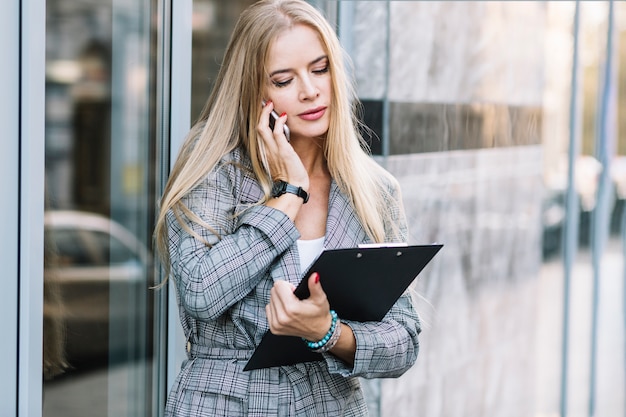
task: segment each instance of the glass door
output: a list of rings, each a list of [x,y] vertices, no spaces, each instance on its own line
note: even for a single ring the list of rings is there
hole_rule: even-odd
[[[48,0],[46,7],[45,188],[43,383],[43,417],[100,416],[146,416],[154,414],[154,350],[160,335],[153,330],[156,292],[150,288],[155,282],[151,239],[158,189],[156,114],[156,82],[157,0]]]

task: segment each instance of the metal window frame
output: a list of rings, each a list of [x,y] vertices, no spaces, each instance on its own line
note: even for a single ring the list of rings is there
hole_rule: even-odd
[[[171,7],[170,97],[169,163],[169,168],[172,168],[183,140],[190,128],[191,112],[192,56],[192,24],[193,0],[176,0],[175,7]],[[186,359],[185,338],[179,319],[177,302],[173,282],[168,282],[167,345],[167,392],[171,389],[180,369],[181,362]]]
[[[19,145],[19,182],[18,199],[19,203],[18,240],[18,315],[17,322],[18,330],[17,343],[17,416],[36,416],[42,414],[42,341],[43,319],[43,246],[45,143],[45,32],[46,28],[45,11],[45,0],[17,1],[20,10],[19,69],[19,127],[18,141]]]
[[[170,72],[171,60],[171,28],[172,0],[158,0],[156,5],[158,23],[156,57],[157,66],[156,71],[156,98],[157,102],[156,123],[156,135],[157,192],[161,193],[165,186],[169,169],[169,148],[170,116],[171,112],[170,103],[170,90],[171,76]],[[167,365],[168,345],[168,325],[169,315],[167,286],[155,292],[154,331],[154,375],[152,391],[152,397],[154,414],[159,417],[163,415],[164,407],[167,396],[167,380],[168,370]],[[159,283],[163,278],[159,266],[155,264],[155,276]]]
[[[0,98],[0,124],[3,128],[4,138],[0,144],[0,188],[4,197],[0,200],[0,210],[3,220],[0,224],[0,234],[3,238],[0,251],[0,260],[5,276],[3,283],[3,290],[0,294],[0,314],[3,319],[3,337],[0,341],[0,377],[0,387],[4,400],[0,402],[0,415],[17,415],[17,389],[18,373],[17,360],[18,350],[17,346],[18,328],[18,285],[19,281],[18,256],[19,183],[19,156],[20,112],[18,108],[20,88],[18,83],[20,71],[20,2],[16,0],[0,2],[0,48],[3,52],[4,63],[0,67],[0,91],[4,92]]]

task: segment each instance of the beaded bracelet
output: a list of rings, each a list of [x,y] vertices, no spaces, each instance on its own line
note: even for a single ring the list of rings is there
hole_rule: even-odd
[[[313,352],[318,353],[323,353],[327,352],[333,348],[336,344],[340,337],[341,333],[341,327],[340,322],[341,321],[337,320],[337,324],[330,339],[329,340],[326,344],[318,349],[313,350]]]
[[[320,340],[316,342],[312,342],[308,340],[303,338],[309,349],[316,353],[323,353],[327,352],[334,347],[338,340],[340,336],[341,332],[341,325],[337,315],[334,310],[330,310],[331,318],[331,325],[326,335]]]

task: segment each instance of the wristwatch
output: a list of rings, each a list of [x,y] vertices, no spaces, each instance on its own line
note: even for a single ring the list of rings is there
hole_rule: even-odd
[[[308,203],[307,202],[309,198],[309,194],[301,187],[297,187],[284,181],[281,180],[274,182],[271,193],[272,197],[276,198],[286,193],[294,194],[302,198],[304,203]]]

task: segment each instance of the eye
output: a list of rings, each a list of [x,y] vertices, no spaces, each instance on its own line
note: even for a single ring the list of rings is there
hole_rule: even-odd
[[[272,82],[276,87],[280,88],[285,87],[291,83],[292,79],[291,79],[284,81],[280,81],[272,80]]]
[[[329,67],[327,64],[326,66],[320,69],[313,70],[312,72],[319,75],[327,73],[329,71]]]

